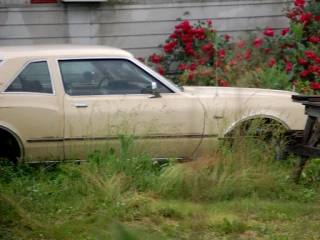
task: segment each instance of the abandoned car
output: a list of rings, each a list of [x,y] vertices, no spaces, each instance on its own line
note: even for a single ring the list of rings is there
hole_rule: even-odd
[[[12,160],[23,159],[30,162],[77,159],[82,160],[95,151],[105,151],[112,148],[119,152],[120,145],[119,134],[136,137],[131,148],[131,153],[135,154],[143,152],[153,158],[173,157],[186,158],[201,156],[216,148],[219,141],[230,134],[239,126],[244,126],[253,119],[263,119],[264,124],[277,123],[286,129],[299,130],[304,128],[306,118],[303,105],[292,102],[291,97],[295,92],[249,88],[215,87],[178,87],[139,61],[129,52],[119,49],[103,46],[49,45],[35,45],[31,46],[14,46],[0,47],[0,157]]]

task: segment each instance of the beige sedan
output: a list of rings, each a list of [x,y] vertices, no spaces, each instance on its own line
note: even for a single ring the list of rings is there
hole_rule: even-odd
[[[146,154],[152,158],[174,157],[181,158],[190,158],[207,154],[216,147],[219,139],[229,136],[236,127],[242,126],[256,118],[279,123],[286,129],[299,130],[303,129],[306,120],[303,105],[291,102],[292,92],[273,90],[220,87],[178,87],[134,58],[132,54],[119,49],[101,46],[45,45],[28,46],[0,47],[0,156],[15,161],[19,158],[32,162],[74,159],[72,160],[82,160],[95,151],[106,151],[111,148],[120,149],[119,134],[136,137],[129,154]]]

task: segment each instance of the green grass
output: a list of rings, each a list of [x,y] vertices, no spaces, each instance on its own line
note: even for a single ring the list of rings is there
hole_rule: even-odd
[[[155,164],[143,155],[130,160],[127,159],[126,150],[132,141],[130,137],[122,137],[122,151],[120,156],[115,156],[113,149],[105,154],[97,152],[89,157],[88,162],[80,164],[74,163],[50,166],[42,165],[30,166],[24,163],[14,167],[9,164],[0,166],[0,239],[157,239],[315,239],[320,239],[320,230],[317,224],[320,220],[319,191],[319,159],[314,159],[305,167],[300,184],[293,183],[291,176],[294,158],[290,157],[288,161],[274,161],[273,146],[261,144],[257,145],[249,139],[234,147],[232,152],[228,147],[222,146],[219,151],[209,155],[205,158],[182,164],[172,161],[163,165]]]

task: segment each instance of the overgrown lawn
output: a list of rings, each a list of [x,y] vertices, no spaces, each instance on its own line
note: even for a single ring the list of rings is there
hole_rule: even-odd
[[[42,165],[32,166],[23,163],[16,167],[3,163],[0,168],[0,239],[154,239],[320,239],[320,231],[318,224],[320,220],[319,191],[319,159],[314,159],[306,166],[299,184],[293,183],[291,176],[294,159],[293,155],[286,161],[275,161],[272,146],[241,141],[244,147],[221,147],[219,151],[210,154],[205,158],[186,163],[177,163],[173,159],[162,165],[153,162],[145,156],[138,156],[134,159],[128,159],[124,150],[120,156],[115,156],[113,149],[103,154],[98,152],[89,157],[88,162],[53,165]],[[129,137],[121,141],[130,141]]]

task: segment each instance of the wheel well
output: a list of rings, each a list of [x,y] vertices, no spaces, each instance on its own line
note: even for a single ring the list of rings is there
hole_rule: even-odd
[[[281,120],[270,117],[259,116],[259,117],[245,119],[232,127],[225,136],[225,139],[228,144],[230,144],[231,149],[235,144],[235,142],[241,144],[238,146],[242,147],[243,142],[245,144],[247,143],[242,141],[248,137],[248,139],[254,140],[255,145],[258,141],[258,144],[264,143],[271,144],[274,151],[274,156],[275,160],[282,160],[286,159],[288,155],[286,149],[288,142],[288,137],[286,134],[289,127],[283,122]],[[239,137],[238,142],[236,139]]]
[[[0,126],[0,158],[5,158],[14,163],[17,163],[17,159],[21,157],[22,149],[21,151],[20,145],[16,137],[13,133],[8,130],[5,129]]]
[[[234,125],[225,135],[226,136],[234,136],[237,131],[240,131],[241,134],[250,130],[254,131],[258,130],[258,127],[265,126],[267,126],[267,130],[271,131],[276,128],[279,129],[283,129],[284,131],[288,129],[288,126],[280,120],[272,118],[273,117],[256,117],[254,118],[249,118],[241,121]]]

